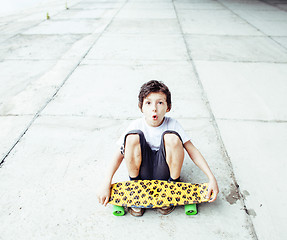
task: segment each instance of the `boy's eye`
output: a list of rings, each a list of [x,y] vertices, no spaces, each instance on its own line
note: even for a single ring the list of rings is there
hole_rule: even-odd
[[[148,104],[148,105],[152,103],[148,101],[145,103]]]
[[[159,104],[163,104],[163,102],[159,102]]]

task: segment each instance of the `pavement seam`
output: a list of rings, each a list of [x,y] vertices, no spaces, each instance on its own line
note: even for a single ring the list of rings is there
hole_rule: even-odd
[[[178,13],[174,3],[174,0],[172,0],[172,1],[179,26],[181,33],[189,59],[189,61],[193,69],[195,77],[201,90],[202,96],[202,98],[208,110],[213,127],[216,133],[216,136],[219,142],[221,150],[224,156],[225,156],[224,159],[228,166],[230,171],[234,186],[235,186],[238,192],[239,198],[240,201],[246,214],[246,218],[250,233],[251,237],[256,240],[258,240],[258,239],[254,225],[252,220],[249,214],[248,215],[248,210],[245,203],[244,196],[241,191],[238,183],[236,179],[232,163],[222,138],[217,122],[212,110],[205,90],[201,81],[194,62],[189,49],[187,41],[180,22],[178,17]]]
[[[250,122],[265,123],[287,123],[287,120],[272,120],[256,119],[241,119],[225,118],[221,118],[217,117],[217,120],[228,121],[246,122]]]
[[[110,21],[105,27],[101,33],[97,33],[96,35],[98,35],[95,40],[88,49],[85,54],[82,55],[82,56],[74,68],[70,71],[56,90],[52,96],[36,113],[25,129],[20,135],[16,141],[4,156],[1,160],[0,165],[1,169],[6,159],[21,140],[23,137],[41,114],[43,110],[47,107],[50,102],[52,102],[58,93],[66,83],[69,78],[74,72],[85,58],[87,55],[97,42],[99,38],[103,35],[106,30],[111,24],[116,16],[127,3],[130,0],[126,0],[123,4],[116,12],[113,16]],[[93,33],[92,32],[89,36],[93,35]],[[61,58],[57,59],[61,61]]]
[[[129,121],[138,119],[138,117],[131,117],[127,118],[115,117],[99,115],[95,115],[91,114],[91,115],[71,114],[41,114],[41,116],[50,117],[80,117],[78,118],[85,117],[103,119],[113,119],[122,121],[127,120]],[[281,123],[286,124],[287,120],[274,120],[254,119],[242,119],[236,118],[238,119],[232,118],[222,118],[218,117],[215,119],[222,121],[244,122],[263,123]],[[27,114],[0,114],[0,118],[3,117],[22,117],[35,116],[32,114]],[[180,117],[180,119],[187,120],[195,120],[206,119],[210,119],[210,117]]]

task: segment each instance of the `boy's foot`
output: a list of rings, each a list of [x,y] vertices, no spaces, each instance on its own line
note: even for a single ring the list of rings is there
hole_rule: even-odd
[[[143,215],[145,211],[145,209],[143,208],[132,208],[132,207],[128,209],[128,211],[131,215],[135,217],[139,217]]]
[[[158,212],[159,212],[163,215],[167,215],[171,213],[175,208],[175,206],[170,206],[172,207],[166,207],[158,208]]]

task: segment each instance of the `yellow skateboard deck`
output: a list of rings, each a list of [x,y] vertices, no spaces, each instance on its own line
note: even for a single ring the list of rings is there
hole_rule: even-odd
[[[109,203],[118,206],[127,207],[150,208],[159,208],[167,206],[174,206],[191,204],[195,204],[210,201],[206,198],[208,190],[208,183],[196,184],[177,182],[171,182],[159,180],[135,180],[133,181],[129,181],[112,184],[111,189],[111,194]]]

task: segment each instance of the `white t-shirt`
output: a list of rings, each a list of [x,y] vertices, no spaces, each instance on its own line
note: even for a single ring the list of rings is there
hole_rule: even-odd
[[[121,136],[120,138],[117,142],[117,144],[122,146],[124,142],[124,138],[127,133],[132,130],[140,130],[143,132],[147,142],[153,151],[154,150],[158,150],[160,146],[162,133],[167,130],[172,130],[177,132],[180,136],[183,142],[184,143],[185,143],[190,140],[190,138],[186,133],[178,121],[174,119],[169,117],[165,117],[163,122],[160,126],[156,127],[152,127],[148,125],[143,116],[143,118],[138,119],[133,121]]]

